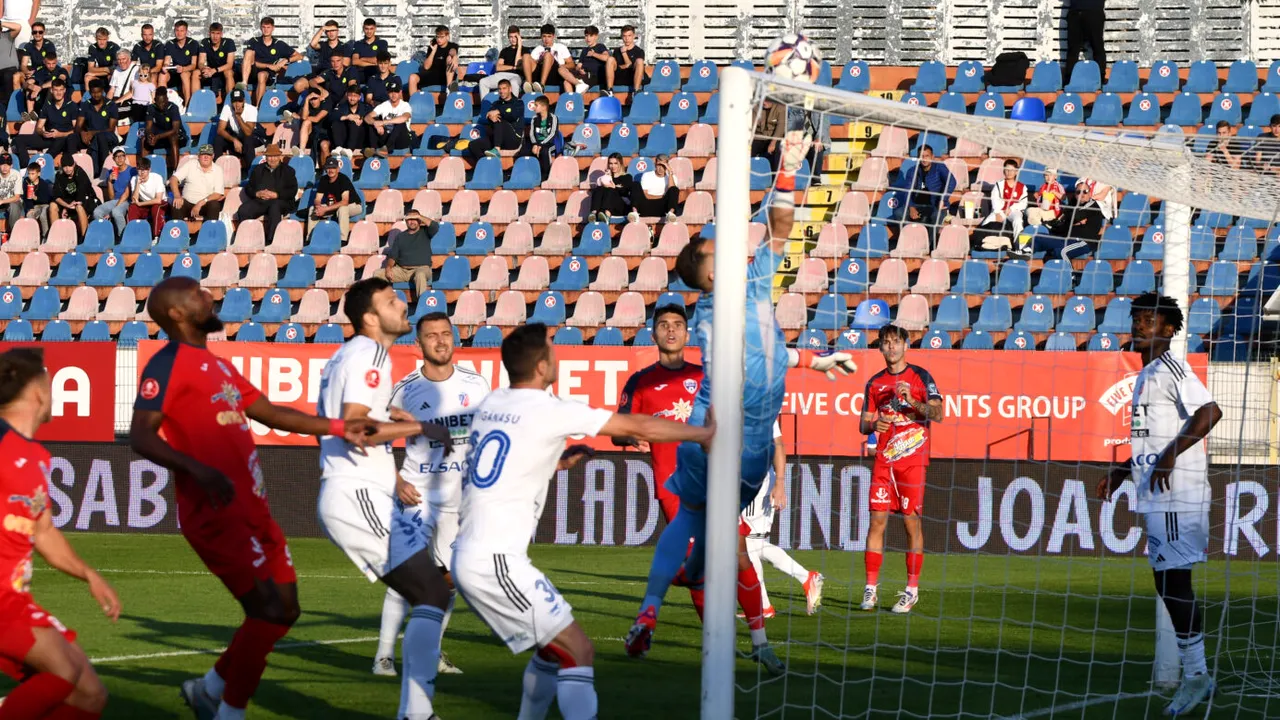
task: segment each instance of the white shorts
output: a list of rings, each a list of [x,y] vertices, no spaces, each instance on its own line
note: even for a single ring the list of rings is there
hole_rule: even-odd
[[[543,573],[534,567],[527,556],[477,552],[456,554],[452,572],[456,587],[471,608],[512,651],[518,654],[536,646],[544,647],[574,622],[571,606]]]
[[[1204,511],[1156,512],[1145,513],[1145,523],[1148,536],[1148,559],[1153,569],[1159,571],[1188,567],[1206,561],[1209,536],[1209,515],[1207,507]]]
[[[459,527],[459,516],[457,510],[446,510],[437,505],[425,501],[413,506],[407,506],[396,501],[394,508],[396,522],[420,535],[422,546],[430,548],[434,562],[439,567],[449,571],[452,565],[453,547],[455,543]]]
[[[427,548],[430,535],[412,515],[396,511],[397,502],[386,488],[360,480],[345,478],[323,479],[318,502],[318,517],[325,534],[342,550],[371,582],[375,582],[413,555]]]
[[[745,511],[741,517],[742,522],[746,523],[750,531],[749,537],[767,537],[771,532],[774,521],[775,514],[774,510],[771,506],[766,512],[747,515]],[[748,511],[753,508],[749,507]]]

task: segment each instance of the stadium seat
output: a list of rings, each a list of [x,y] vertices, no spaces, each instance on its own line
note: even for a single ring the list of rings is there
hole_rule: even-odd
[[[917,134],[912,145],[911,156],[918,157],[920,149],[926,145],[930,147],[936,157],[942,157],[947,155],[949,151],[948,138],[940,133],[926,131]]]
[[[857,60],[851,60],[844,67],[836,84],[838,89],[854,92],[868,92],[870,88],[871,73],[868,65],[865,61]]]
[[[1263,92],[1280,93],[1280,60],[1274,60],[1270,65],[1266,74],[1266,78],[1261,89]]]
[[[305,254],[297,254],[290,258],[283,275],[277,284],[279,288],[294,289],[303,289],[311,287],[316,282],[316,265],[313,257]]]
[[[952,331],[960,331],[969,328],[969,311],[967,301],[963,296],[952,294],[944,297],[938,305],[931,328],[939,330]]]
[[[683,84],[683,91],[689,93],[702,92],[707,93],[716,91],[718,87],[718,70],[715,63],[707,60],[700,60],[694,63],[690,71],[689,79]]]
[[[1202,225],[1197,225],[1191,228],[1189,243],[1189,256],[1192,261],[1205,262],[1214,260],[1216,241],[1216,235],[1213,228]]]
[[[153,240],[150,222],[143,220],[134,220],[127,223],[116,251],[122,254],[136,254],[148,252],[152,248]]]
[[[1003,95],[995,93],[987,92],[980,95],[975,105],[974,115],[978,117],[986,117],[1005,118],[1005,106]]]
[[[654,65],[652,74],[645,88],[651,93],[661,92],[665,93],[678,91],[681,83],[681,67],[675,60],[661,60]]]
[[[514,164],[510,179],[501,185],[506,188],[513,190],[531,190],[539,187],[542,182],[541,172],[538,159],[531,156],[517,158]],[[496,158],[482,158],[481,163],[485,160],[498,160],[499,165],[501,161]]]
[[[1115,288],[1115,292],[1120,295],[1138,295],[1156,290],[1156,274],[1152,264],[1142,260],[1132,260],[1125,267],[1120,284]]]
[[[1218,69],[1216,63],[1206,60],[1202,60],[1191,63],[1187,79],[1183,85],[1183,91],[1198,94],[1208,94],[1217,93],[1219,88]]]
[[[248,321],[240,325],[232,340],[239,342],[266,342],[266,335],[264,326],[252,321]]]
[[[608,328],[639,328],[644,326],[646,317],[644,297],[639,292],[627,291],[620,294],[613,305],[612,316],[605,322]]]
[[[1077,350],[1077,346],[1074,336],[1066,332],[1060,331],[1050,335],[1047,339],[1045,345],[1044,350],[1054,352],[1073,352]]]
[[[907,93],[901,98],[901,102],[910,105],[923,107],[928,105],[927,98],[923,93],[913,91],[908,93]]]
[[[23,300],[19,289],[12,285],[7,285],[0,289],[0,320],[11,320],[18,317],[22,311]]]
[[[258,311],[251,317],[256,323],[278,323],[287,322],[292,315],[290,299],[286,291],[276,288],[268,291],[260,302]]]
[[[67,321],[59,319],[48,322],[41,334],[40,339],[41,342],[72,342],[73,338],[71,327]]]
[[[83,240],[80,245],[79,250],[87,254],[99,254],[109,252],[115,247],[115,227],[113,221],[105,219],[90,222]],[[221,223],[208,223],[212,225]]]
[[[34,332],[31,323],[24,319],[10,320],[6,325],[3,336],[3,340],[7,342],[30,342],[34,341]]]
[[[894,322],[900,327],[909,331],[923,331],[930,325],[930,308],[929,299],[923,295],[911,294],[904,297],[899,301]]]
[[[159,283],[164,277],[164,272],[162,259],[159,254],[148,252],[137,257],[129,276],[125,279],[124,286],[131,287],[149,288]]]
[[[889,236],[887,227],[879,222],[872,221],[863,226],[858,234],[856,244],[851,253],[864,257],[882,257],[889,253]]]
[[[1150,261],[1162,261],[1164,256],[1164,231],[1162,226],[1153,224],[1147,227],[1144,233],[1142,241],[1134,257],[1138,259]]]
[[[569,317],[565,321],[567,325],[577,327],[596,328],[604,325],[606,318],[606,307],[602,296],[598,292],[586,291],[581,294],[574,306],[573,315]]]
[[[1003,344],[1003,349],[1009,351],[1024,351],[1035,350],[1035,339],[1033,335],[1022,330],[1013,330],[1007,335]]]
[[[484,348],[496,348],[502,346],[503,336],[502,328],[491,325],[485,325],[477,327],[471,339],[471,347]]]
[[[1235,296],[1238,291],[1238,279],[1237,267],[1234,262],[1215,262],[1210,266],[1204,283],[1200,290],[1201,294],[1209,296]]]
[[[423,316],[433,312],[444,312],[447,308],[447,304],[445,294],[438,290],[430,290],[419,297],[410,316],[411,322],[415,322]]]
[[[602,150],[602,154],[607,155],[615,153],[621,154],[624,158],[636,155],[639,151],[639,136],[634,125],[627,122],[616,125],[609,137],[606,147]]]
[[[1098,93],[1101,88],[1101,74],[1097,63],[1090,60],[1077,62],[1074,66],[1071,76],[1064,90],[1071,93]]]
[[[1115,334],[1128,334],[1131,329],[1131,318],[1130,314],[1131,300],[1126,297],[1117,297],[1112,299],[1105,305],[1103,319],[1097,329],[1104,332]]]
[[[1259,128],[1268,125],[1272,116],[1280,113],[1280,99],[1274,93],[1260,93],[1253,96],[1250,106],[1249,114],[1245,120],[1245,124]],[[1241,128],[1238,134],[1243,137],[1248,128]]]
[[[275,334],[273,340],[278,343],[305,343],[305,332],[301,325],[292,322],[288,322],[281,325]]]
[[[330,344],[342,344],[345,340],[342,326],[334,323],[326,323],[318,327],[313,338],[313,343]]]
[[[119,333],[117,338],[117,342],[123,345],[136,345],[138,341],[150,338],[149,330],[146,322],[138,321],[130,321],[125,323]]]
[[[990,289],[990,274],[986,261],[970,260],[963,263],[958,274],[957,280],[950,290],[954,293],[969,295],[983,295],[988,293]]]
[[[952,343],[950,333],[938,330],[929,330],[922,338],[919,346],[922,349],[939,350],[952,349]]]
[[[88,268],[85,256],[74,250],[63,255],[48,284],[55,287],[76,287],[84,284],[88,277]]]
[[[951,91],[940,96],[935,106],[937,109],[962,114],[967,114],[967,104],[964,95]]]
[[[673,155],[677,150],[677,140],[674,126],[664,123],[659,123],[652,126],[641,153],[645,157],[655,157],[662,154]],[[798,178],[804,176],[797,172]]]
[[[52,287],[46,285],[35,289],[29,301],[26,309],[19,315],[24,319],[31,321],[44,321],[56,319],[60,313],[61,303],[59,292]]]
[[[827,349],[826,333],[812,328],[806,328],[798,337],[795,343],[795,347],[811,350],[823,350]]]
[[[1074,296],[1068,300],[1063,309],[1061,318],[1057,325],[1057,329],[1062,332],[1090,332],[1094,330],[1096,321],[1095,312],[1095,307],[1092,297]]]
[[[636,125],[657,123],[660,119],[661,115],[659,100],[653,91],[642,91],[631,96],[631,104],[625,119],[628,124]]]
[[[1058,93],[1062,91],[1062,72],[1060,63],[1054,60],[1036,62],[1032,70],[1032,78],[1026,89],[1027,93]]]
[[[111,342],[112,340],[109,323],[97,320],[93,320],[85,324],[79,335],[78,340],[82,342]]]
[[[986,297],[980,307],[978,319],[974,323],[972,327],[977,330],[981,330],[985,332],[1001,332],[1008,331],[1012,326],[1012,311],[1008,297],[999,294]]]
[[[1093,352],[1112,352],[1121,350],[1121,344],[1115,336],[1109,333],[1103,332],[1099,332],[1090,337],[1086,347],[1087,350]]]
[[[1034,295],[1026,300],[1023,306],[1018,321],[1014,324],[1015,329],[1030,333],[1047,332],[1053,328],[1055,319],[1053,306],[1049,298],[1042,295]]]
[[[1236,262],[1252,262],[1258,258],[1258,244],[1257,239],[1252,228],[1238,225],[1233,227],[1229,231],[1222,250],[1219,256],[1220,260]]]
[[[1110,263],[1102,260],[1093,260],[1087,264],[1081,273],[1079,280],[1075,288],[1075,292],[1080,295],[1110,295],[1114,289],[1114,277]]]
[[[584,226],[580,236],[578,245],[572,250],[575,255],[588,256],[603,256],[610,253],[612,246],[609,224],[600,222],[591,222]]]
[[[1006,295],[1021,296],[1030,292],[1031,285],[1029,267],[1026,261],[1022,260],[1010,259],[1003,262],[999,268],[996,285],[992,291],[998,295]]]
[[[1139,85],[1139,68],[1133,60],[1121,60],[1110,65],[1106,84],[1103,88],[1104,91],[1114,93],[1133,93],[1138,91]]]
[[[992,338],[989,334],[979,330],[975,330],[966,334],[963,339],[961,345],[961,349],[966,350],[994,350],[994,342]]]
[[[674,95],[668,105],[667,110],[662,119],[663,123],[674,125],[687,125],[697,122],[699,118],[697,97],[691,93],[687,92],[681,92]]]
[[[945,91],[947,83],[946,76],[946,66],[941,62],[935,60],[923,63],[918,70],[915,81],[910,87],[910,92],[921,93],[939,93]]]
[[[590,104],[585,120],[589,123],[602,124],[614,124],[622,121],[622,113],[621,103],[618,98],[600,96]]]
[[[552,327],[564,325],[566,317],[566,303],[560,291],[549,290],[544,292],[539,296],[534,304],[534,311],[527,321],[541,323]]]
[[[433,94],[421,90],[408,97],[411,110],[411,124],[429,124],[436,120],[436,102]]]
[[[164,254],[174,254],[186,251],[190,245],[190,240],[188,227],[185,221],[170,220],[164,224],[153,248],[154,251]]]
[[[1142,193],[1127,192],[1121,200],[1115,217],[1114,224],[1125,228],[1142,227],[1151,224],[1151,212],[1148,197]]]
[[[1202,297],[1192,302],[1188,313],[1187,332],[1198,335],[1211,335],[1215,333],[1222,315],[1220,307],[1217,302],[1207,297]]]
[[[1042,268],[1039,279],[1034,288],[1034,293],[1046,295],[1061,295],[1071,292],[1072,284],[1072,268],[1069,262],[1058,259],[1054,259],[1045,262]]]
[[[1153,126],[1161,124],[1161,109],[1159,101],[1156,95],[1144,92],[1135,94],[1130,101],[1127,113],[1123,120],[1123,125],[1130,126]]]
[[[169,277],[185,277],[200,283],[202,277],[202,272],[199,257],[189,252],[183,252],[176,257],[170,268]]]
[[[583,344],[584,340],[582,331],[578,328],[574,327],[559,327],[556,332],[553,338],[554,344],[560,346],[579,346]]]
[[[1078,94],[1071,93],[1063,93],[1058,96],[1053,105],[1048,122],[1053,124],[1072,125],[1078,125],[1084,122],[1083,102]]]
[[[575,255],[571,255],[565,259],[557,271],[555,279],[550,284],[550,289],[562,292],[580,291],[586,288],[588,281],[588,274],[587,263],[582,258]]]
[[[971,60],[962,62],[958,65],[954,79],[951,84],[949,90],[954,93],[980,93],[985,89],[984,78],[984,69],[981,62]]]
[[[905,293],[909,287],[907,265],[900,259],[889,258],[882,262],[876,274],[876,278],[869,291],[875,293]]]
[[[1178,69],[1174,62],[1167,60],[1158,60],[1152,64],[1147,81],[1143,87],[1143,91],[1149,93],[1173,93],[1178,91],[1180,80]]]
[[[1120,96],[1112,93],[1107,93],[1097,96],[1085,125],[1097,127],[1110,127],[1120,125],[1123,117],[1123,104]]]
[[[869,286],[867,265],[864,260],[857,258],[848,258],[838,265],[830,288],[831,292],[846,294],[861,294],[866,292]]]
[[[1182,126],[1196,126],[1202,123],[1203,115],[1199,95],[1183,92],[1175,96],[1169,113],[1165,120],[1167,124]]]
[[[554,112],[559,122],[563,124],[576,124],[582,122],[585,116],[585,103],[582,95],[575,93],[565,93],[561,92],[555,106]]]
[[[438,117],[438,121],[443,124],[464,124],[473,122],[475,115],[472,103],[472,96],[470,92],[453,92],[448,95],[443,104],[443,111]]]
[[[877,330],[884,325],[890,323],[890,308],[887,302],[877,299],[868,299],[860,302],[855,309],[853,320],[849,323],[849,328],[857,330]]]
[[[452,137],[448,127],[442,123],[436,122],[428,126],[420,133],[417,144],[413,148],[412,155],[417,156],[444,156],[444,151],[438,146],[442,143],[447,143]]]
[[[1239,97],[1231,93],[1221,93],[1216,96],[1210,106],[1210,112],[1205,121],[1206,126],[1216,127],[1217,123],[1224,121],[1233,126],[1240,125],[1243,121],[1243,115],[1242,111],[1243,103]]]

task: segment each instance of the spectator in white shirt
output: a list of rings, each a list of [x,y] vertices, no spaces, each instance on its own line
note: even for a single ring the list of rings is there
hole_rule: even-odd
[[[20,174],[14,171],[12,165],[12,157],[9,153],[0,154],[0,214],[4,218],[6,231],[12,232],[18,219],[24,218],[23,204],[20,190],[22,178]]]
[[[1077,189],[1083,185],[1087,188],[1090,196],[1097,204],[1107,224],[1111,223],[1117,213],[1116,192],[1112,186],[1087,177],[1080,177],[1076,184]]]
[[[151,224],[153,237],[158,237],[164,224],[165,207],[167,203],[165,184],[159,175],[151,172],[151,159],[143,155],[137,162],[138,175],[132,180],[129,195],[130,203],[126,220],[148,220]]]
[[[979,243],[982,249],[996,249],[1012,246],[1011,238],[1017,237],[1024,225],[1024,214],[1028,205],[1029,195],[1027,187],[1017,180],[1019,165],[1015,159],[1006,159],[1003,165],[1003,179],[991,187],[990,198],[991,211],[973,235],[975,244]]]
[[[215,158],[230,153],[240,158],[242,175],[248,171],[255,156],[256,148],[266,143],[265,132],[258,127],[258,109],[247,102],[246,92],[242,89],[234,89],[230,95],[230,102],[223,106],[214,139]]]
[[[565,92],[572,92],[579,81],[573,72],[574,64],[570,51],[563,43],[557,42],[555,26],[549,23],[541,27],[541,43],[522,59],[525,82],[523,88],[524,92],[542,93],[548,82],[553,80],[563,85]]]
[[[365,121],[369,127],[370,142],[374,143],[374,147],[365,149],[365,158],[369,157],[375,152],[380,155],[385,156],[397,150],[408,149],[412,146],[412,137],[409,125],[412,113],[410,103],[403,101],[403,88],[399,79],[393,78],[386,85],[389,100],[379,104],[366,116]]]
[[[676,210],[679,199],[679,191],[669,170],[669,157],[665,154],[655,157],[653,168],[641,175],[639,183],[639,193],[633,185],[631,193],[632,211],[627,218],[633,221],[643,217],[661,217],[663,222],[672,222],[676,220]]]
[[[222,168],[214,163],[214,151],[212,145],[204,144],[199,148],[197,162],[189,162],[181,166],[170,179],[170,188],[173,195],[173,219],[190,219],[217,220],[222,211],[226,184]]]
[[[133,95],[134,81],[137,77],[138,67],[132,62],[131,55],[128,50],[121,49],[116,55],[116,67],[112,70],[108,85],[107,99],[116,103],[119,111],[119,116],[123,119],[128,119],[133,122],[141,122],[145,116],[146,103],[135,103]]]

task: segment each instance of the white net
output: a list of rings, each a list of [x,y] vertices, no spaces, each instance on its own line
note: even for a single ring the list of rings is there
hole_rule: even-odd
[[[807,618],[803,587],[764,563],[769,602],[777,611],[767,630],[789,667],[782,678],[738,668],[737,717],[1147,717],[1159,715],[1172,698],[1181,664],[1172,631],[1157,631],[1157,602],[1145,531],[1129,481],[1107,503],[1095,499],[1095,486],[1113,462],[1127,460],[1134,381],[1144,361],[1128,349],[1132,298],[1153,291],[1172,296],[1185,312],[1185,332],[1174,341],[1224,413],[1207,440],[1211,489],[1208,559],[1193,574],[1217,696],[1191,713],[1211,718],[1280,717],[1280,573],[1277,569],[1277,324],[1266,305],[1279,284],[1280,143],[1255,128],[1099,127],[1006,119],[1001,96],[869,96],[753,75],[757,120],[752,148],[752,220],[765,224],[783,129],[804,118],[819,142],[805,164],[787,259],[775,283],[776,314],[790,341],[804,348],[853,350],[860,368],[856,377],[831,383],[817,373],[791,372],[783,412],[788,508],[778,513],[768,540],[826,578],[824,604]],[[910,333],[907,362],[930,373],[943,396],[944,420],[932,426],[922,521],[924,551],[918,602],[906,615],[890,610],[906,582],[909,540],[899,515],[889,516],[875,610],[862,611],[876,446],[858,429],[866,385],[886,364],[877,349],[878,328],[890,321]],[[913,443],[894,436],[889,454],[921,452]],[[1085,108],[1056,107],[1054,117],[1082,118]]]

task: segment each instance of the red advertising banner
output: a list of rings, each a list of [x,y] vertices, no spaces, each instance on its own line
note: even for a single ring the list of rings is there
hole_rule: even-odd
[[[114,440],[116,345],[112,343],[0,343],[0,352],[16,347],[35,346],[43,349],[45,365],[50,374],[53,393],[52,421],[43,426],[37,434],[37,439],[42,441],[107,442]]]
[[[945,420],[933,426],[933,457],[1075,461],[1108,461],[1128,458],[1129,417],[1133,380],[1142,363],[1138,355],[1126,353],[1059,353],[992,351],[915,351],[907,359],[931,372],[945,398]],[[829,382],[822,374],[806,370],[790,370],[783,408],[784,437],[791,453],[806,456],[859,456],[867,453],[859,422],[866,382],[885,365],[877,350],[854,352],[859,369],[854,375]],[[227,359],[273,401],[313,413],[323,367],[337,346],[226,342],[211,344],[211,351]],[[558,347],[559,379],[553,389],[559,396],[613,409],[629,374],[656,361],[656,348]],[[497,349],[458,349],[454,361],[486,377],[495,388],[508,384]],[[392,347],[393,374],[398,378],[412,371],[422,361],[416,346]],[[253,424],[261,445],[309,445],[316,441]],[[139,369],[163,344],[156,340],[139,343]],[[1190,362],[1203,379],[1205,371],[1205,356],[1193,355]],[[611,447],[608,440],[595,440],[597,448]]]

